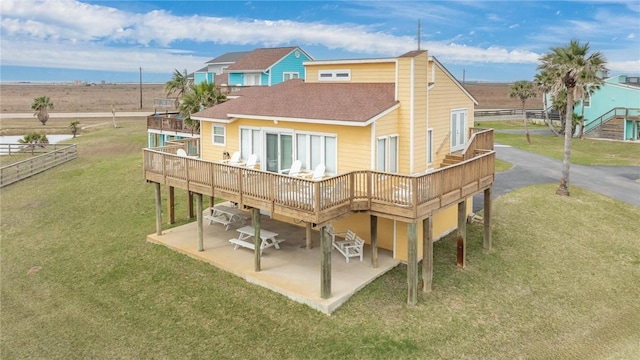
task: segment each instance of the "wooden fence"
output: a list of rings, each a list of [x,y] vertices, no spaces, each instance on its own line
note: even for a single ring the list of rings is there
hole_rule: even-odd
[[[40,154],[21,161],[0,167],[0,188],[37,174],[74,159],[77,157],[77,146],[74,144],[39,144],[32,148],[31,145],[19,144],[0,144],[0,150],[5,154],[31,154],[33,149],[33,154]]]

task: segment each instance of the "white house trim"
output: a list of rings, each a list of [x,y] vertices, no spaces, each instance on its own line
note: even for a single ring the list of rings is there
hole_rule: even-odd
[[[395,104],[395,105],[366,121],[362,122],[322,119],[298,118],[275,116],[264,116],[245,114],[228,114],[228,116],[235,119],[242,118],[258,120],[279,121],[283,121],[314,124],[333,125],[364,127],[368,126],[389,113],[399,108],[400,104]]]

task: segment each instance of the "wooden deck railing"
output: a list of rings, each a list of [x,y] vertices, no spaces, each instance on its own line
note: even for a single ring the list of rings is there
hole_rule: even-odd
[[[178,156],[172,153],[171,147],[144,150],[144,175],[147,180],[202,194],[221,198],[247,206],[270,210],[271,212],[318,224],[327,222],[355,211],[369,211],[373,214],[405,221],[415,221],[430,215],[436,210],[462,200],[471,195],[487,188],[493,183],[495,171],[495,153],[489,149],[483,151],[478,145],[474,150],[475,156],[458,164],[419,175],[407,175],[365,170],[346,173],[316,181],[260,170],[249,169],[217,162]],[[479,144],[492,134],[490,130],[490,135],[475,134]]]
[[[489,150],[493,150],[494,143],[493,130],[489,129],[471,128],[469,129],[470,137],[462,153],[463,155],[463,159],[466,160],[473,158],[478,152],[483,152]]]
[[[19,181],[74,159],[77,157],[77,146],[74,144],[38,144],[36,150],[44,153],[40,155],[34,156],[24,160],[0,167],[0,188]],[[31,152],[30,148],[25,150],[25,144],[20,144],[23,148],[23,153],[30,154]],[[3,147],[10,144],[2,144]],[[14,151],[17,147],[13,147]]]
[[[181,133],[185,133],[193,135],[198,133],[188,126],[185,123],[183,118],[180,118],[178,113],[157,113],[152,115],[147,116],[147,129],[152,129],[159,130],[165,132]]]

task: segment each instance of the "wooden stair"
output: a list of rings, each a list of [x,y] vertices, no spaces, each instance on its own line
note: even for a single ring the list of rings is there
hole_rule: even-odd
[[[619,117],[615,117],[585,135],[585,137],[590,138],[601,138],[617,140],[623,140],[624,134],[624,118]]]
[[[446,154],[445,157],[440,165],[440,169],[441,168],[449,166],[454,165],[462,161],[463,161],[463,155],[458,153],[454,153],[450,154]]]

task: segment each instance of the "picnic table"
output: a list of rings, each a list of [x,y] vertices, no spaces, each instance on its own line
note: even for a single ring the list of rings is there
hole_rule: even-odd
[[[254,250],[255,248],[253,239],[255,231],[252,226],[245,226],[238,229],[237,230],[239,234],[238,238],[229,239],[229,243],[235,244],[234,251],[240,246]],[[277,233],[262,229],[260,229],[260,235],[261,241],[260,250],[260,254],[262,254],[263,250],[270,247],[275,247],[276,249],[280,249],[278,244],[284,241],[284,239],[276,239]]]
[[[211,211],[210,215],[205,215],[204,219],[209,221],[209,225],[212,225],[214,222],[219,223],[225,226],[225,230],[228,230],[232,223],[239,223],[244,225],[247,217],[243,211],[237,208],[229,206],[223,205],[217,205],[210,209]]]

